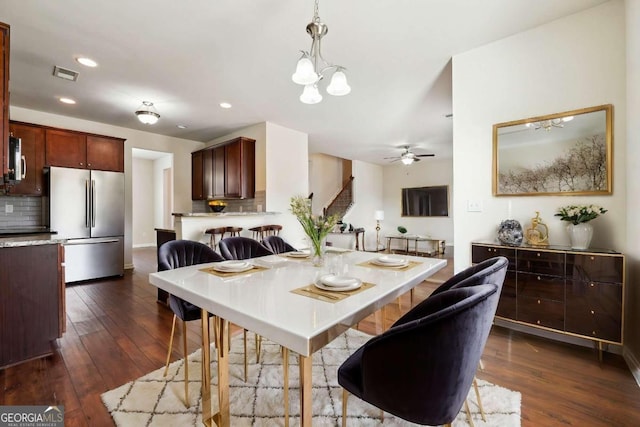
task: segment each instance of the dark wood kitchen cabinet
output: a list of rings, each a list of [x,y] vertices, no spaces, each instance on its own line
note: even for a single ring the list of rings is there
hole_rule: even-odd
[[[589,339],[598,343],[600,350],[603,343],[622,344],[624,308],[623,301],[625,274],[625,259],[623,254],[611,251],[577,251],[560,247],[539,248],[526,246],[516,247],[505,246],[489,243],[472,243],[472,262],[477,263],[495,256],[506,256],[510,261],[496,316],[508,321]]]
[[[58,244],[45,244],[43,245],[0,248],[0,368],[7,367],[21,362],[46,356],[52,353],[52,341],[62,336],[64,329],[64,278],[60,278],[63,273],[63,252]]]
[[[253,198],[255,194],[255,140],[243,137],[239,137],[219,145],[201,150],[192,153],[192,200],[203,200],[220,198],[237,199]]]
[[[46,148],[45,163],[49,166],[54,166],[75,168],[124,172],[124,140],[119,138],[88,134],[81,132],[60,129],[46,128],[45,138]]]
[[[10,29],[9,25],[0,22],[0,136],[2,140],[0,147],[2,147],[2,152],[0,152],[0,178],[3,178],[7,172],[8,167],[6,155],[8,151],[9,133],[9,79]],[[0,179],[0,183],[2,183],[3,179]]]
[[[17,195],[24,195],[41,196],[43,192],[43,170],[45,163],[45,136],[43,127],[17,122],[10,122],[10,132],[13,136],[21,139],[21,147],[23,159],[23,176],[20,182],[12,186],[10,190],[10,194]]]

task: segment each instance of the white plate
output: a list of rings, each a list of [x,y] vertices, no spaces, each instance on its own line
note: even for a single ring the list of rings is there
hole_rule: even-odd
[[[319,278],[318,283],[328,287],[335,288],[339,288],[352,287],[362,282],[360,280],[354,277],[334,275],[335,274],[329,274],[323,276]]]
[[[212,268],[217,271],[222,272],[242,272],[250,270],[254,266],[250,263],[245,261],[240,261],[231,260],[227,261],[224,261],[214,264]]]
[[[362,282],[359,279],[357,282],[350,286],[346,287],[337,287],[324,285],[319,279],[314,285],[316,287],[323,290],[337,292],[342,292],[351,291],[359,288],[362,286]]]
[[[379,266],[392,267],[403,267],[408,265],[408,260],[403,258],[392,257],[386,256],[382,256],[371,260],[371,264],[372,263]]]
[[[304,258],[309,257],[310,254],[306,252],[302,251],[294,251],[286,253],[286,256],[294,258]]]

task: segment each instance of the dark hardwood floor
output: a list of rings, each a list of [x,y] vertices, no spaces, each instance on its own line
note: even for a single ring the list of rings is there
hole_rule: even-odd
[[[53,404],[64,405],[66,426],[112,426],[113,422],[99,398],[101,393],[132,380],[163,365],[171,326],[171,311],[155,303],[156,289],[148,284],[147,274],[156,270],[155,248],[133,250],[135,270],[127,272],[123,279],[101,281],[67,287],[67,331],[59,341],[54,356],[0,370],[0,405],[36,405]],[[484,369],[478,377],[522,393],[522,426],[640,426],[640,390],[621,356],[607,353],[600,364],[595,350],[548,340],[494,326],[483,355]],[[453,267],[450,259],[449,267],[415,289],[414,304],[428,296],[438,283],[452,274]],[[188,335],[190,352],[199,348],[198,322],[191,322]],[[371,333],[381,332],[381,325],[371,316],[360,323],[359,329]],[[390,304],[386,309],[385,324],[390,325],[399,315],[398,304]],[[409,310],[409,294],[402,298],[402,312]],[[173,359],[182,357],[181,350],[175,349]]]

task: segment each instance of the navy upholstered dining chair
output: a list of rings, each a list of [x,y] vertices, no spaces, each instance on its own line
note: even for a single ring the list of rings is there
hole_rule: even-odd
[[[262,241],[262,244],[268,249],[275,254],[278,254],[288,252],[296,251],[297,250],[285,241],[285,240],[278,236],[274,235],[265,237]]]
[[[226,260],[242,260],[269,255],[273,255],[273,252],[268,249],[259,242],[250,238],[239,236],[237,237],[230,237],[220,240],[218,244],[220,253]]]
[[[386,332],[369,340],[345,361],[338,370],[338,382],[343,388],[343,426],[346,426],[347,412],[347,400],[350,393],[375,406],[402,419],[419,424],[434,425],[450,425],[462,407],[470,388],[493,321],[503,283],[489,283],[480,285],[450,289],[428,298],[405,314]]]
[[[162,271],[199,264],[224,261],[223,257],[214,251],[207,245],[194,241],[186,240],[174,240],[165,243],[158,249],[158,271]],[[187,335],[186,322],[201,319],[201,309],[194,305],[180,298],[170,294],[168,299],[169,305],[174,314],[173,318],[171,334],[165,367],[164,376],[167,375],[170,358],[172,349],[176,323],[178,317],[182,322],[183,349],[185,360],[185,401],[187,408],[189,405],[188,390]]]

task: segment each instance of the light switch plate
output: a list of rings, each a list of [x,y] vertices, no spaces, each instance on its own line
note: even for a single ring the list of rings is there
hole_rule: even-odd
[[[9,204],[6,204],[5,207],[5,213],[13,213],[14,209],[13,211],[13,205]]]
[[[467,211],[470,212],[481,212],[482,210],[482,202],[479,200],[467,200]]]

